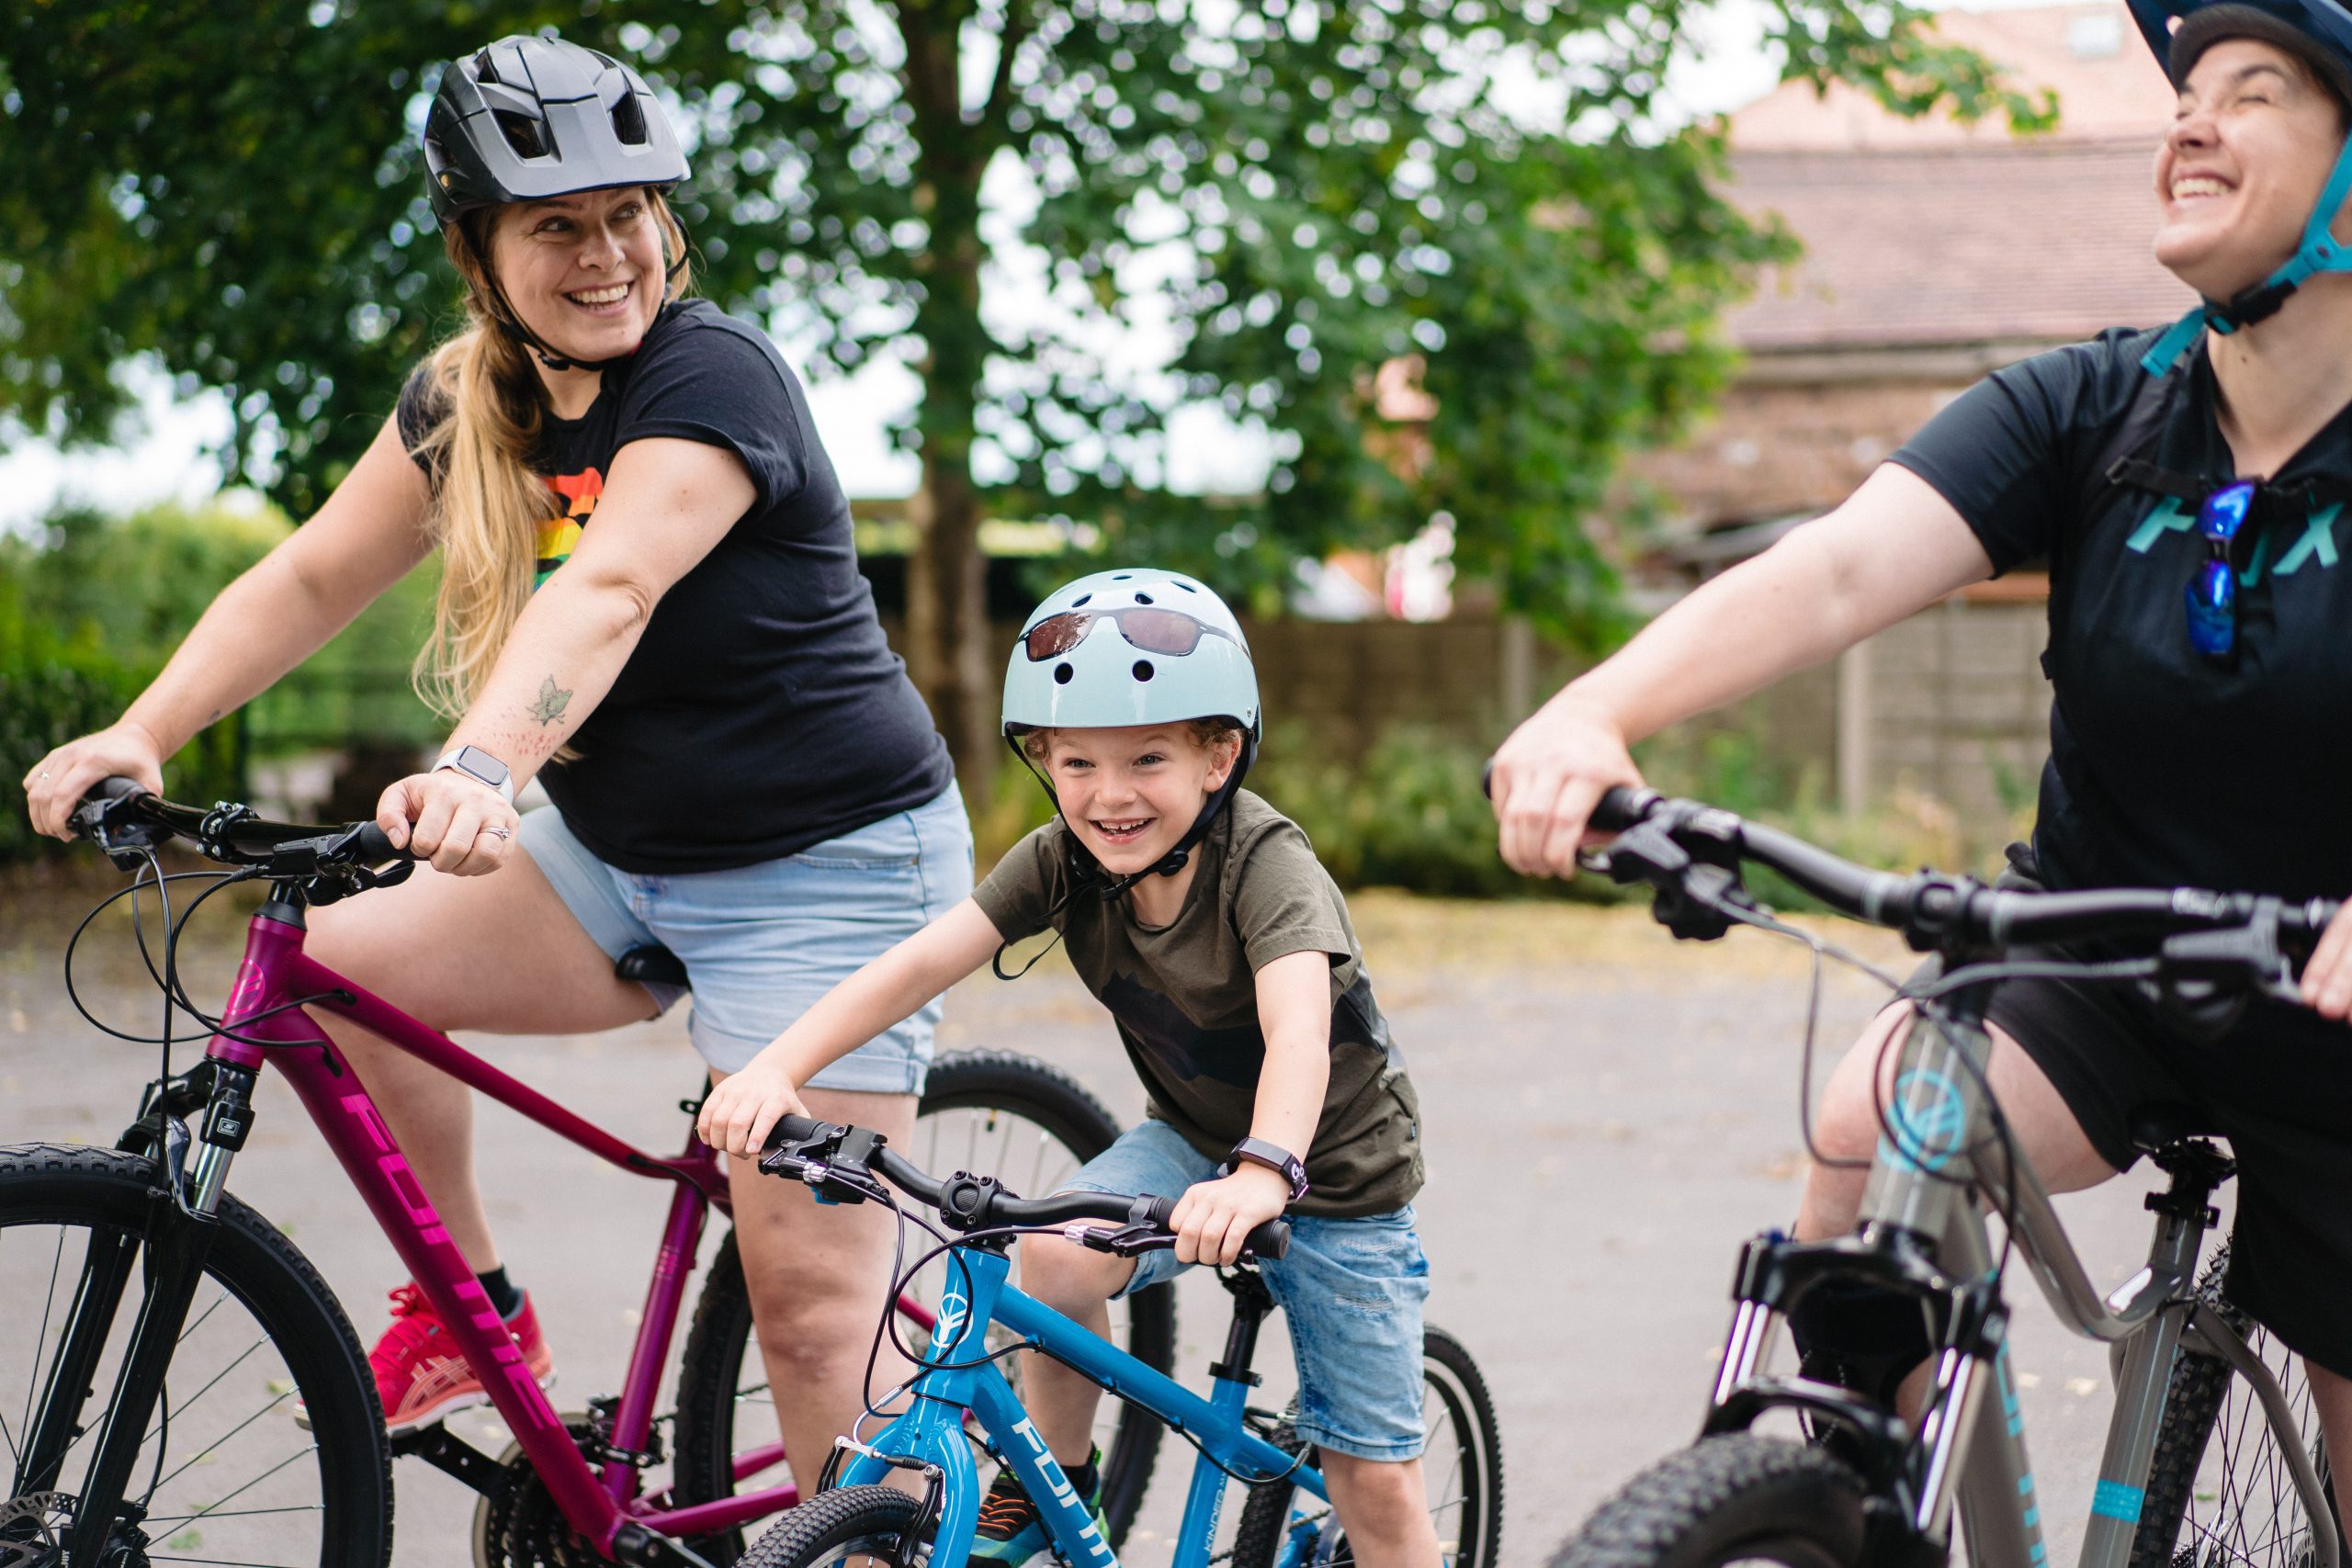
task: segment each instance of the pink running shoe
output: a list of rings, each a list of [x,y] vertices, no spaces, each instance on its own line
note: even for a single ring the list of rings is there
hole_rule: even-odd
[[[389,1432],[396,1436],[430,1426],[456,1411],[489,1403],[489,1396],[420,1288],[411,1281],[390,1292],[393,1322],[368,1356]],[[522,1308],[507,1325],[532,1376],[543,1389],[554,1382],[552,1359],[526,1292]],[[307,1415],[298,1402],[296,1422],[307,1429]]]

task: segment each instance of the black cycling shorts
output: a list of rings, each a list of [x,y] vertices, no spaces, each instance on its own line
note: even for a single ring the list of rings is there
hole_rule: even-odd
[[[2140,1158],[2133,1124],[2154,1108],[2173,1108],[2199,1131],[2227,1138],[2239,1169],[2228,1294],[2288,1346],[2340,1375],[2352,1376],[2352,1029],[2291,1005],[2257,998],[2218,1037],[2195,1031],[2135,987],[2020,978],[1998,984],[1987,1007],[1987,1021],[2013,1035],[2052,1083],[2094,1147],[2120,1172]],[[2094,957],[2082,950],[2018,950],[2011,956]]]

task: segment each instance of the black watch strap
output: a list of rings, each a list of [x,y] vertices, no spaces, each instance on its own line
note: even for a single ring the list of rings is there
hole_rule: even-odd
[[[1251,1137],[1246,1137],[1232,1147],[1228,1168],[1243,1162],[1262,1166],[1281,1175],[1290,1186],[1289,1201],[1295,1202],[1308,1192],[1309,1185],[1303,1162],[1289,1151],[1266,1140]]]

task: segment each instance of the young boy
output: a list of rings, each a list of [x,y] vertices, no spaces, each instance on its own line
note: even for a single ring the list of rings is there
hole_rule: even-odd
[[[1300,1436],[1317,1446],[1340,1523],[1363,1568],[1435,1568],[1440,1553],[1422,1486],[1421,1315],[1428,1275],[1408,1204],[1423,1180],[1417,1099],[1374,1000],[1344,901],[1297,827],[1240,785],[1261,730],[1255,673],[1238,624],[1216,595],[1189,577],[1136,569],[1086,577],[1052,594],[1029,619],[1005,680],[1004,731],[1055,798],[1058,816],[1018,844],[971,897],[842,983],[705,1101],[700,1134],[737,1158],[752,1156],[808,1078],[1026,936],[1056,929],[1080,977],[1110,1010],[1149,1098],[1149,1118],[1079,1172],[1069,1188],[1180,1197],[1174,1251],[1116,1259],[1044,1235],[1021,1242],[1023,1288],[1078,1322],[1107,1333],[1107,1300],[1160,1281],[1192,1262],[1232,1263],[1252,1226],[1289,1211],[1295,1234],[1287,1257],[1261,1268],[1289,1324],[1300,1381]],[[1099,1389],[1057,1362],[1029,1358],[1024,1403],[1061,1467],[1099,1505],[1098,1459],[1090,1436]],[[975,1559],[1012,1568],[1046,1544],[1036,1513],[1007,1469],[983,1504]]]

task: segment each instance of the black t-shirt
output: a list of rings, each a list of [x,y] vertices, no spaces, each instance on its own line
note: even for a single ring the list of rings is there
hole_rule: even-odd
[[[2185,593],[2209,547],[2194,528],[2195,505],[2104,477],[2119,457],[2133,457],[2211,488],[2236,477],[2216,419],[2216,388],[2203,345],[2159,381],[2138,365],[2157,333],[2117,331],[2005,367],[1958,398],[1892,458],[1938,489],[1972,527],[1999,571],[2044,557],[2052,570],[2051,635],[2044,663],[2054,682],[2051,757],[2041,783],[2035,845],[2045,882],[2058,887],[2186,885],[2303,897],[2352,895],[2352,750],[2342,728],[2352,716],[2352,566],[2342,563],[2352,532],[2333,503],[2249,519],[2238,540],[2238,654],[2233,667],[2218,667],[2189,644]],[[2352,409],[2335,415],[2270,481],[2281,486],[2352,479]]]
[[[730,869],[793,853],[936,796],[953,779],[946,749],[881,629],[868,586],[856,567],[849,504],[817,435],[802,389],[766,336],[702,299],[665,305],[634,356],[604,371],[596,400],[579,420],[547,419],[536,468],[565,509],[538,530],[538,581],[563,563],[592,517],[616,452],[639,438],[676,437],[722,447],[739,456],[757,490],[753,504],[717,546],[664,594],[611,691],[572,736],[579,760],[541,770],[548,794],[583,845],[613,866],[639,874]],[[398,427],[412,454],[436,420],[428,370],[419,367],[399,400]]]

